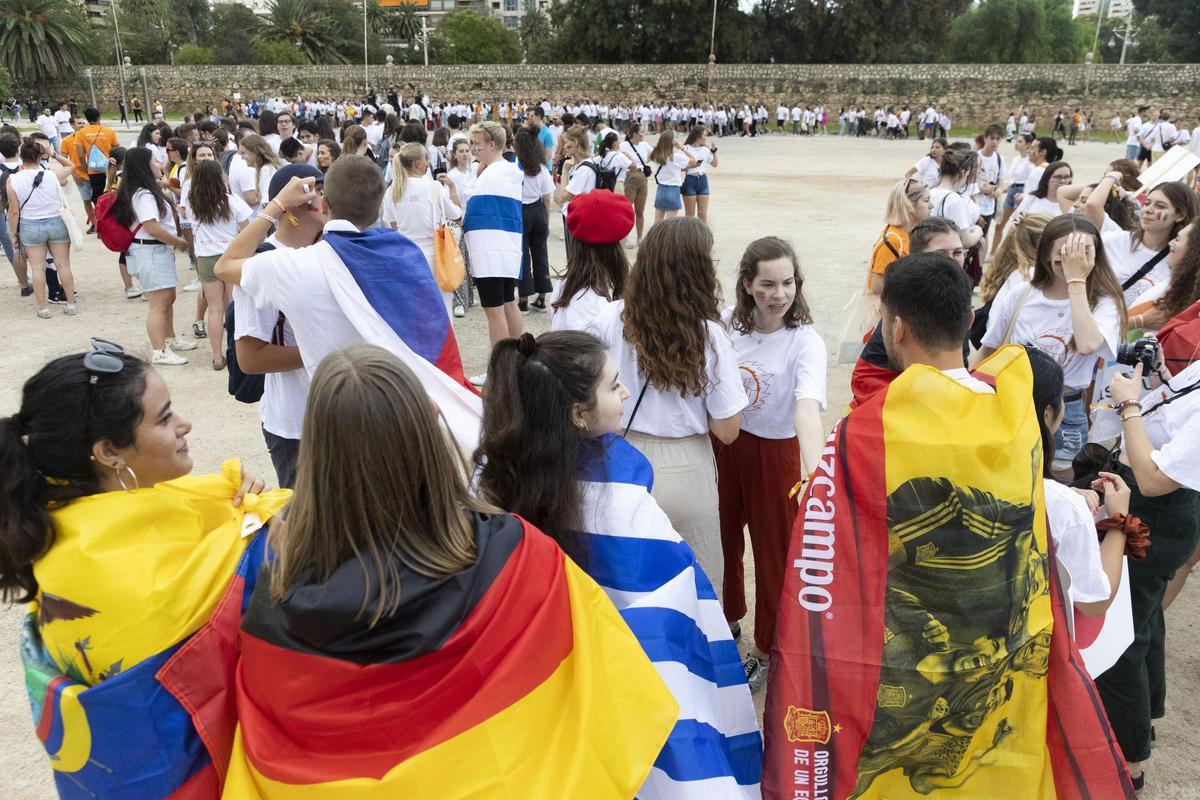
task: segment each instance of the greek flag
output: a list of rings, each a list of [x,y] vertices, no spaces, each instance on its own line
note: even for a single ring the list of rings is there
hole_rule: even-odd
[[[486,277],[519,278],[522,270],[522,247],[523,225],[521,195],[523,174],[513,163],[502,160],[490,165],[480,173],[468,201],[463,222],[463,227],[472,274],[476,278]]]
[[[699,567],[690,546],[681,539],[650,494],[654,475],[646,457],[623,439],[611,435],[603,438],[604,455],[584,465],[580,477],[583,493],[583,529],[587,536],[587,572],[606,592],[639,641],[681,708],[677,722],[638,795],[639,800],[742,800],[760,797],[762,743],[751,695],[744,676],[740,656],[711,583]]]

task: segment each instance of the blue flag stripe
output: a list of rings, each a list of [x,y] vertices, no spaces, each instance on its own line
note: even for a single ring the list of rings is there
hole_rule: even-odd
[[[675,781],[693,781],[722,777],[732,771],[732,776],[739,785],[753,785],[761,782],[761,736],[756,732],[726,737],[710,725],[692,720],[678,720],[655,764]]]
[[[626,592],[652,592],[691,565],[695,570],[697,596],[701,599],[717,600],[716,592],[696,563],[690,547],[684,542],[647,539],[591,534],[588,538],[588,547],[593,556],[588,570],[592,578],[603,587]]]
[[[521,204],[519,200],[505,196],[486,194],[477,194],[470,198],[464,220],[463,228],[464,232],[483,230],[498,230],[523,235],[523,224]]]
[[[692,618],[676,610],[667,608],[626,608],[620,612],[652,662],[672,661],[682,664],[692,673],[721,687],[745,684],[746,680],[737,648],[732,639],[721,641],[709,641]]]

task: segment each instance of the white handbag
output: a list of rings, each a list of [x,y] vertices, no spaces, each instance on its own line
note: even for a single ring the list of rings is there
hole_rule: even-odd
[[[73,214],[67,206],[60,186],[61,205],[59,211],[65,226],[67,229],[73,250],[78,251],[82,250],[84,246],[85,236],[84,231]]]

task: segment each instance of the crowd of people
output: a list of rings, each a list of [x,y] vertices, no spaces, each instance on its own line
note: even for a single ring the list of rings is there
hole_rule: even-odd
[[[94,231],[119,264],[126,297],[146,300],[147,360],[106,339],[47,364],[25,382],[19,409],[0,424],[0,592],[31,607],[21,642],[31,700],[63,797],[168,797],[186,787],[203,797],[356,797],[372,788],[442,797],[791,797],[818,782],[827,797],[907,796],[943,788],[1037,796],[1051,780],[1063,796],[1130,797],[1144,785],[1156,719],[1166,714],[1165,615],[1200,551],[1200,253],[1195,165],[1143,186],[1141,174],[1167,148],[1168,112],[1129,117],[1138,150],[1094,175],[1076,175],[1055,135],[1038,137],[1032,112],[990,125],[975,141],[951,141],[945,110],[792,108],[524,103],[410,103],[390,92],[363,104],[229,99],[174,126],[152,117],[128,148],[92,107],[52,135],[2,129],[9,262],[44,319],[54,291],[78,314],[69,243]],[[836,356],[853,365],[851,408],[827,431],[827,352],[794,245],[769,234],[746,245],[725,307],[707,218],[722,136],[765,133],[775,133],[919,136],[931,151],[895,182]],[[187,422],[155,368],[181,366],[205,338],[235,401],[257,403],[278,491],[227,461],[220,475],[191,476]],[[465,374],[453,326],[477,304],[486,318],[491,354],[484,374]],[[178,333],[176,252],[188,254],[198,288],[190,338]],[[1102,669],[1085,659],[1101,628],[1133,628]],[[88,231],[71,231],[62,193],[73,182],[88,210]],[[567,264],[552,271],[546,239],[560,212]],[[749,609],[743,563],[748,534],[754,568],[753,631],[741,630]],[[859,743],[852,756],[823,749],[842,729]],[[550,333],[525,333],[527,313],[550,313]],[[766,692],[765,742],[751,699]]]

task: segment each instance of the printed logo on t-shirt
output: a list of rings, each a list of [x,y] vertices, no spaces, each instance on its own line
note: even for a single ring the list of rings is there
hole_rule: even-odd
[[[764,407],[771,394],[775,373],[771,372],[759,361],[749,361],[738,364],[744,389],[749,401],[742,413],[758,410]]]

